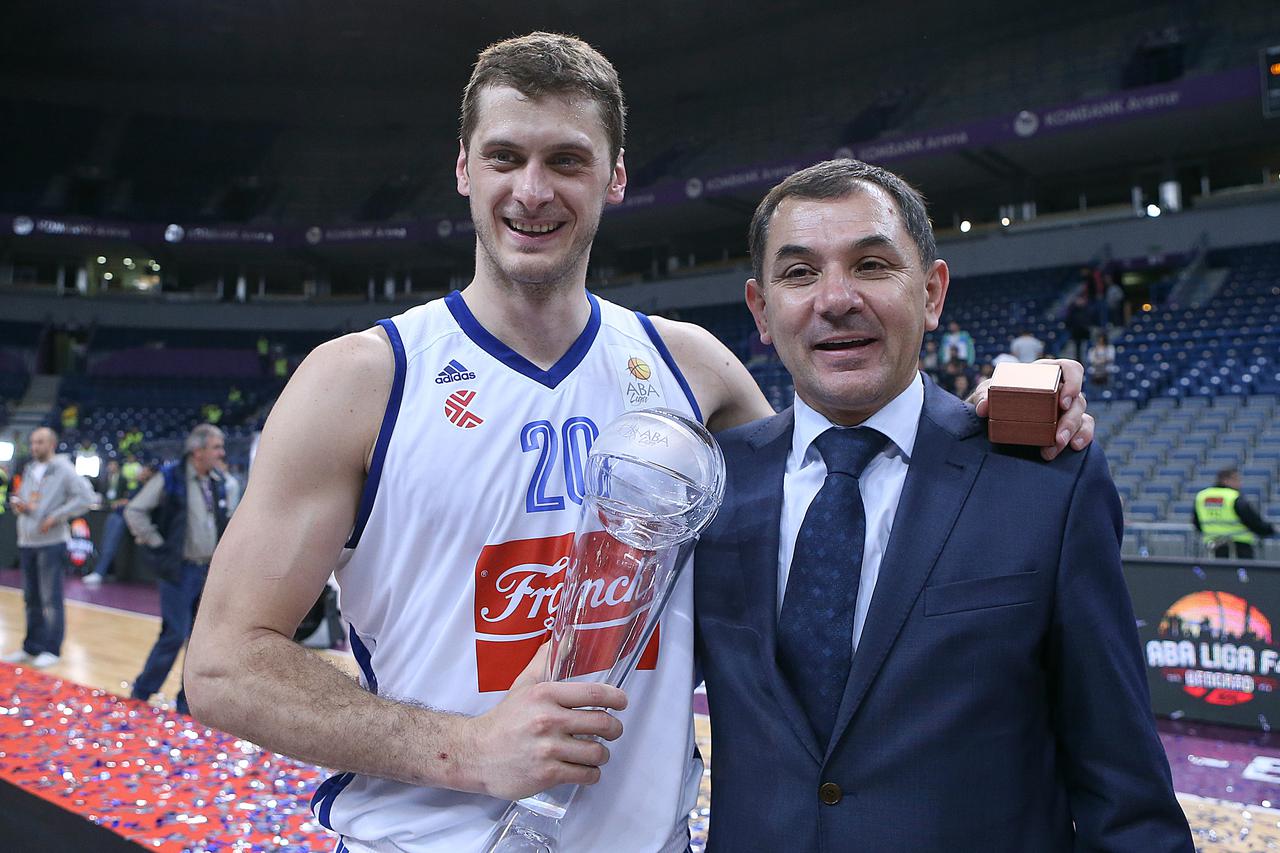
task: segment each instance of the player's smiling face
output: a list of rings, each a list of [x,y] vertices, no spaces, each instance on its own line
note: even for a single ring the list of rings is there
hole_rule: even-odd
[[[773,344],[793,378],[799,397],[836,424],[859,424],[902,392],[916,375],[923,332],[936,328],[948,284],[947,265],[938,260],[924,268],[917,247],[904,228],[892,197],[878,186],[863,183],[856,191],[839,199],[817,200],[789,197],[780,202],[770,221],[763,265],[764,282],[748,281],[748,302],[764,342]]]
[[[547,287],[584,280],[590,248],[605,204],[622,202],[626,177],[620,154],[616,164],[611,162],[608,138],[596,102],[582,97],[550,95],[532,100],[511,87],[495,86],[482,89],[478,101],[478,121],[469,143],[460,151],[456,171],[459,192],[469,198],[478,243],[477,276],[487,272],[513,283]]]

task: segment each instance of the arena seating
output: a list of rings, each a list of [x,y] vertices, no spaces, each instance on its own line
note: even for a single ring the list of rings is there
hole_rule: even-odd
[[[1280,244],[1211,252],[1209,266],[1230,268],[1230,275],[1218,293],[1203,306],[1162,309],[1139,316],[1116,342],[1118,373],[1113,387],[1101,391],[1101,399],[1125,399],[1140,403],[1156,396],[1179,398],[1190,396],[1212,397],[1223,394],[1274,394],[1280,392],[1280,348],[1275,335],[1280,325]]]

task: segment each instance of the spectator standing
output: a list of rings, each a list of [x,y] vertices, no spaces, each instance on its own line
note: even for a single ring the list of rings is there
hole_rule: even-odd
[[[976,359],[976,348],[973,338],[968,332],[961,329],[958,321],[952,320],[948,325],[948,331],[943,335],[941,348],[944,360],[948,363],[957,358],[967,366],[973,364]]]
[[[1090,377],[1095,384],[1102,386],[1108,384],[1110,376],[1117,369],[1115,363],[1116,353],[1115,346],[1109,342],[1109,337],[1104,333],[1100,333],[1093,347],[1089,351],[1088,362]]]
[[[162,686],[190,632],[215,547],[227,524],[228,512],[224,482],[218,468],[225,455],[223,431],[210,424],[199,424],[187,435],[183,460],[165,465],[124,508],[125,521],[139,543],[145,546],[159,580],[162,621],[161,632],[130,692],[133,698],[147,700]],[[185,691],[178,692],[177,710],[188,714]]]
[[[1043,356],[1045,347],[1044,343],[1024,328],[1019,330],[1018,335],[1011,341],[1009,351],[1020,363],[1032,363]]]
[[[1275,526],[1264,520],[1256,509],[1240,494],[1242,479],[1238,468],[1226,468],[1218,472],[1214,486],[1200,491],[1195,498],[1193,523],[1200,532],[1206,548],[1219,558],[1254,559],[1256,538],[1275,534]]]
[[[1105,296],[1108,312],[1107,323],[1112,326],[1120,326],[1127,325],[1129,318],[1129,306],[1124,288],[1108,274],[1106,292]]]
[[[1085,346],[1091,335],[1092,329],[1088,298],[1085,292],[1080,292],[1074,299],[1067,312],[1066,323],[1071,339],[1073,350],[1072,357],[1082,361],[1085,357]]]
[[[11,499],[11,506],[17,514],[17,537],[26,611],[26,636],[21,648],[2,657],[7,663],[30,663],[40,669],[59,662],[64,631],[63,577],[69,565],[67,545],[70,535],[69,520],[89,509],[95,497],[87,481],[78,475],[68,458],[54,454],[58,438],[52,429],[41,427],[31,432],[30,443],[32,458],[24,468],[20,486]]]
[[[124,516],[124,507],[150,477],[152,470],[142,467],[133,479],[126,477],[117,460],[110,460],[107,466],[107,470],[102,483],[101,492],[104,504],[112,510],[105,522],[97,560],[92,570],[82,580],[89,587],[99,587],[111,567],[117,552],[127,530],[127,526]]]

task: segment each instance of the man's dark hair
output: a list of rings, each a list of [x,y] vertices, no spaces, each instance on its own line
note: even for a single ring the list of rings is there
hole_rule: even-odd
[[[749,230],[749,245],[754,278],[763,285],[764,256],[770,220],[783,199],[832,200],[844,198],[861,190],[864,184],[872,184],[885,190],[895,201],[904,228],[915,244],[923,266],[929,266],[937,257],[936,243],[923,196],[899,176],[882,168],[852,159],[837,159],[822,162],[794,173],[768,192],[755,211]]]
[[[1216,477],[1215,486],[1219,487],[1223,487],[1227,485],[1227,480],[1231,479],[1239,474],[1239,469],[1235,467],[1226,467],[1218,471]]]
[[[604,56],[584,41],[572,36],[542,32],[535,33],[494,43],[480,53],[463,94],[460,119],[460,140],[467,147],[478,122],[478,102],[481,90],[491,86],[511,86],[527,98],[536,99],[548,95],[576,95],[585,97],[597,103],[610,146],[612,162],[616,161],[625,141],[626,106],[616,70]]]

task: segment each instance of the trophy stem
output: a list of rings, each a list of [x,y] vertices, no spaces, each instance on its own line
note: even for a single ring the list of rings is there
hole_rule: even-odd
[[[523,800],[511,803],[491,832],[482,849],[486,853],[557,853],[559,847],[560,829],[560,819],[527,806]],[[564,809],[560,809],[560,816],[564,815]],[[540,801],[539,806],[546,807]]]

